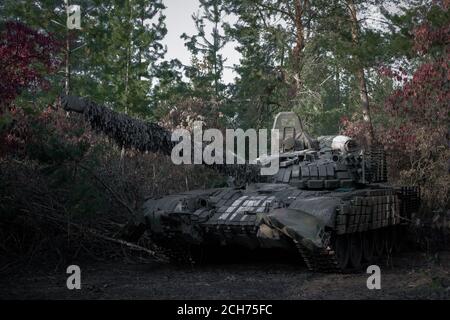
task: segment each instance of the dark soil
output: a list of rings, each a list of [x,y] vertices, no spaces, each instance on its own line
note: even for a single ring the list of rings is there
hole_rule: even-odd
[[[368,274],[363,272],[356,274],[323,274],[310,272],[301,263],[284,258],[262,259],[223,257],[221,261],[216,261],[198,266],[178,266],[151,262],[147,263],[127,263],[123,261],[87,262],[80,262],[82,285],[81,290],[67,290],[65,267],[51,270],[39,268],[35,266],[7,271],[0,274],[0,299],[7,299],[450,299],[450,252],[428,255],[418,252],[411,252],[402,254],[381,265],[381,290],[368,290],[366,284]]]

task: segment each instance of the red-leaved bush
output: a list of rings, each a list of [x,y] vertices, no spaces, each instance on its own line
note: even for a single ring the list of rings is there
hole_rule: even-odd
[[[19,22],[7,22],[1,27],[0,38],[0,106],[9,103],[13,100],[25,89],[47,89],[49,85],[47,81],[44,76],[57,70],[60,63],[58,56],[60,45],[52,36],[32,29]]]
[[[376,134],[376,139],[383,144],[388,154],[389,170],[391,180],[404,184],[420,185],[425,206],[430,209],[449,209],[450,189],[449,161],[450,157],[449,144],[449,130],[450,70],[449,66],[450,56],[450,29],[448,24],[440,27],[432,26],[430,22],[426,21],[413,30],[414,44],[412,49],[422,62],[409,79],[403,69],[395,70],[384,67],[380,70],[382,75],[390,77],[403,84],[388,97],[383,106],[372,106],[372,113],[380,120],[374,123]],[[353,119],[343,119],[344,133],[359,138],[363,137],[367,124],[355,118]]]
[[[27,114],[21,106],[15,106],[14,101],[25,89],[35,93],[39,90],[47,90],[49,86],[48,75],[55,72],[60,64],[59,56],[60,45],[52,35],[34,30],[19,22],[10,21],[1,25],[0,38],[0,132],[0,156],[13,152],[23,151],[28,139],[33,136],[31,126],[37,124],[40,116]]]

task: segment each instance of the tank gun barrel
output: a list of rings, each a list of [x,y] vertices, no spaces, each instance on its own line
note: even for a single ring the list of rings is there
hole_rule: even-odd
[[[133,148],[143,152],[147,151],[166,155],[170,156],[173,148],[177,142],[171,140],[172,132],[155,123],[143,121],[129,116],[125,114],[116,112],[104,106],[95,103],[87,99],[81,98],[74,96],[61,96],[61,105],[67,111],[81,113],[92,128],[105,134],[119,145],[128,148]],[[207,166],[223,174],[234,177],[236,181],[245,182],[259,181],[259,166],[248,164],[243,164],[227,165],[224,160],[223,164],[214,164]],[[226,156],[226,152],[224,152],[224,157]]]
[[[153,152],[158,152],[169,156],[175,143],[171,141],[171,132],[155,123],[145,122],[141,120],[133,118],[125,114],[117,112],[88,100],[72,96],[64,96],[60,99],[64,110],[81,113],[90,124],[93,129],[102,132],[112,139],[119,145],[129,148],[134,148],[142,152],[148,151]]]

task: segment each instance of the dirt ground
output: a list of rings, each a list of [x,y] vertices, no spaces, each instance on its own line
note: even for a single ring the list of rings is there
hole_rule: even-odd
[[[20,271],[15,270],[0,274],[0,299],[7,299],[450,299],[450,252],[428,255],[418,252],[408,252],[381,264],[381,290],[368,290],[366,284],[368,273],[350,274],[322,274],[309,272],[301,263],[284,258],[262,259],[230,257],[198,266],[178,266],[167,264],[150,263],[100,262],[80,262],[82,290],[68,290],[66,286],[67,275],[64,268],[58,270],[38,269],[32,266]]]

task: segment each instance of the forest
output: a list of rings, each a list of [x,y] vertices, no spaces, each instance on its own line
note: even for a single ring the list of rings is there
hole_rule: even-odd
[[[191,127],[194,121],[201,120],[208,128],[270,128],[276,113],[283,111],[293,111],[298,114],[306,131],[313,136],[343,134],[353,137],[366,146],[376,143],[383,145],[387,155],[389,181],[395,185],[421,186],[422,209],[412,220],[415,246],[428,252],[448,246],[450,185],[449,167],[450,33],[449,0],[198,0],[198,11],[191,13],[196,33],[178,35],[191,55],[189,65],[167,57],[164,42],[167,32],[164,0],[70,0],[71,4],[81,5],[81,29],[67,29],[66,24],[66,5],[64,1],[42,0],[3,0],[0,5],[0,272],[25,264],[38,263],[61,266],[77,258],[147,258],[165,260],[147,236],[136,244],[121,239],[121,230],[138,211],[145,199],[188,190],[226,186],[226,177],[211,169],[196,165],[180,166],[172,164],[169,156],[120,146],[95,130],[78,114],[66,113],[59,98],[62,94],[84,97],[117,112],[170,129]],[[230,66],[222,49],[231,44],[239,55],[239,63]],[[233,69],[232,82],[224,80],[224,70]]]

